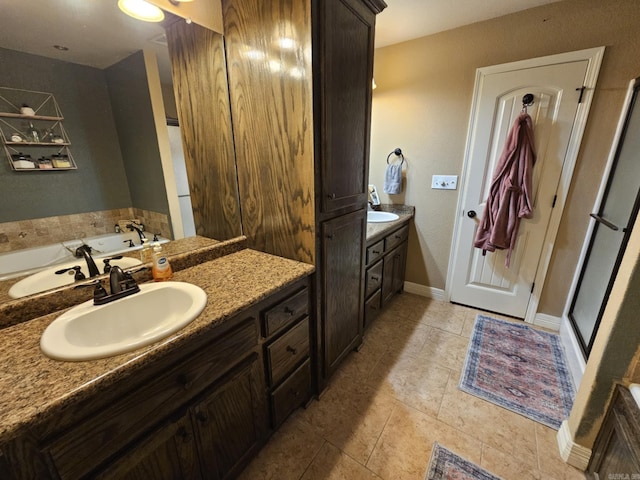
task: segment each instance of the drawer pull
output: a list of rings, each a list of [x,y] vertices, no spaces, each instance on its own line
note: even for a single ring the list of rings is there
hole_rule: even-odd
[[[374,306],[369,307],[372,309],[370,310],[374,310],[374,311],[378,309],[378,307]]]
[[[293,316],[295,314],[295,310],[292,309],[288,306],[287,305],[284,309],[284,312],[288,314],[289,316]]]
[[[301,394],[302,393],[298,390],[293,388],[291,389],[290,390],[290,395],[292,395],[294,397],[299,397]]]
[[[336,194],[335,193],[331,193],[327,195],[329,199],[334,200],[335,200],[336,196]]]
[[[376,250],[372,250],[372,253],[377,255],[381,253],[380,251]]]
[[[288,345],[285,349],[293,355],[296,355],[297,353],[297,349]]]
[[[375,275],[372,275],[370,278],[372,279],[370,280],[377,281],[379,280],[379,276]]]
[[[397,234],[393,236],[395,237],[393,238],[397,239],[401,239],[402,237],[402,236]]]
[[[205,425],[206,425],[208,420],[207,416],[203,413],[202,412],[198,412],[196,415],[196,417],[199,423],[204,426]]]
[[[328,239],[334,239],[335,235],[333,234],[327,234],[326,237]]]
[[[177,435],[181,438],[184,443],[186,443],[190,442],[191,438],[190,434],[189,433],[185,427],[180,427],[177,431]]]
[[[182,387],[186,389],[190,388],[191,384],[190,380],[186,374],[179,374],[176,378],[176,380]]]

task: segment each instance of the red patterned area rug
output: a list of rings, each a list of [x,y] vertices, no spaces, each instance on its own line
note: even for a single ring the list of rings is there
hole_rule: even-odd
[[[456,455],[436,442],[433,447],[432,454],[425,480],[500,480],[498,477],[481,468],[475,464]]]
[[[559,336],[555,334],[534,329],[522,323],[516,323],[496,319],[479,314],[476,320],[459,387],[462,390],[555,429],[559,428],[562,421],[569,416],[575,393]]]

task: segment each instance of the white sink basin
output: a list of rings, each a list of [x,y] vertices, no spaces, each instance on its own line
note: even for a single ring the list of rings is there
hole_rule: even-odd
[[[400,217],[396,214],[388,212],[374,211],[367,211],[367,223],[381,223],[390,222],[398,219]]]
[[[40,346],[44,354],[56,360],[81,361],[108,357],[131,351],[164,338],[181,329],[195,319],[204,309],[207,299],[206,293],[198,286],[182,282],[163,282],[140,285],[140,292],[100,306],[93,305],[93,299],[73,308],[54,320],[45,330],[41,338]]]
[[[88,279],[88,269],[86,262],[83,258],[78,258],[71,262],[66,262],[36,273],[19,281],[11,287],[8,293],[11,298],[19,298],[55,288],[75,283],[74,276],[75,272],[72,270],[62,274],[56,274],[55,272],[66,268],[70,268],[74,266],[81,266],[81,270]],[[125,257],[115,260],[109,260],[112,266],[119,266],[122,268],[129,268],[141,264],[141,261],[134,258]],[[104,266],[103,259],[97,258],[93,258],[97,266],[102,273]]]

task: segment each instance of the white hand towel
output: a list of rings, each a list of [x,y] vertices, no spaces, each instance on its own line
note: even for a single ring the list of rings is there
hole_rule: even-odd
[[[402,189],[402,162],[400,163],[392,164],[388,164],[386,170],[385,174],[385,178],[383,187],[383,191],[388,194],[397,194],[401,193]]]

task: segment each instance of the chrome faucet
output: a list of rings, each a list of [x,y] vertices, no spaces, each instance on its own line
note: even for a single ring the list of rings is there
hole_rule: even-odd
[[[79,258],[84,257],[88,267],[89,277],[92,277],[100,275],[100,272],[91,255],[92,248],[88,245],[83,245],[78,247],[75,252],[75,256]]]
[[[143,244],[146,239],[146,237],[143,232],[144,230],[144,226],[135,222],[131,222],[126,225],[126,226],[130,231],[134,231],[135,230],[137,232],[140,239],[141,244]]]

